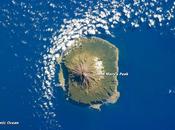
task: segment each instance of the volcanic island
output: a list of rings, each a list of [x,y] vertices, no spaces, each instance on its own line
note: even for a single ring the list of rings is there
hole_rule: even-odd
[[[73,45],[69,46],[63,54],[57,60],[60,67],[59,74],[58,74],[60,86],[64,89],[68,98],[69,99],[74,102],[80,104],[88,105],[92,108],[100,110],[101,105],[108,103],[115,103],[121,94],[117,90],[118,82],[117,78],[118,70],[118,60],[119,52],[117,47],[107,41],[100,38],[94,37],[89,38],[82,38],[76,39]]]

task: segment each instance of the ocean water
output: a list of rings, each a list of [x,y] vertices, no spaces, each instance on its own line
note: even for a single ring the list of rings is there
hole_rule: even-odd
[[[52,9],[43,8],[48,4],[41,2],[44,6],[35,5],[35,1],[21,1],[16,4],[8,4],[16,1],[1,1],[0,28],[0,56],[1,60],[0,65],[0,121],[18,121],[21,125],[8,126],[10,125],[0,125],[0,130],[68,130],[113,130],[117,129],[122,130],[175,130],[175,81],[174,77],[175,69],[175,36],[171,30],[175,27],[172,21],[169,26],[157,27],[152,27],[145,25],[136,28],[119,25],[111,30],[115,37],[106,34],[104,30],[100,30],[101,34],[94,35],[107,40],[119,48],[119,72],[128,72],[128,76],[118,76],[119,85],[118,88],[121,95],[117,103],[104,105],[101,111],[97,111],[81,105],[73,104],[66,100],[65,94],[61,88],[57,85],[57,77],[52,79],[54,83],[51,83],[52,88],[42,87],[43,80],[45,83],[45,78],[37,78],[45,75],[41,68],[43,68],[43,56],[47,51],[47,47],[52,46],[49,41],[44,39],[52,36],[62,22],[64,18],[68,20],[74,18],[75,14],[71,11],[76,9],[79,4],[71,5],[71,2],[57,1],[52,1],[63,7]],[[32,6],[31,11],[36,12],[33,17],[21,9],[21,3]],[[41,22],[37,14],[37,10],[44,12],[42,17],[50,18],[48,20]],[[93,2],[82,1],[86,5],[88,10],[89,5],[94,6],[98,1]],[[52,33],[44,31],[46,25],[55,29]],[[38,24],[29,20],[28,17],[39,19]],[[26,14],[27,16],[25,20],[20,14]],[[51,17],[56,18],[57,22],[50,20]],[[50,12],[55,11],[52,15],[45,12]],[[167,4],[163,4],[163,7],[170,6]],[[17,15],[10,15],[13,11]],[[46,92],[47,98],[43,98]],[[51,95],[47,90],[52,91]],[[56,14],[57,10],[61,14]]]
[[[66,130],[70,129],[87,130],[98,130],[96,129],[104,130],[108,129],[110,130],[114,129],[127,130],[137,130],[141,129],[146,130],[148,129],[153,130],[157,129],[164,130],[172,130],[175,128],[174,119],[175,114],[174,111],[175,106],[173,94],[169,94],[169,89],[174,87],[174,82],[173,75],[175,71],[173,67],[175,64],[174,59],[175,53],[174,37],[169,36],[169,37],[162,36],[158,33],[154,31],[131,31],[126,34],[122,35],[119,40],[113,39],[107,39],[119,47],[120,54],[119,61],[119,70],[122,72],[128,72],[129,76],[125,77],[118,76],[119,84],[119,89],[121,96],[116,104],[112,105],[108,105],[104,106],[100,112],[90,109],[82,107],[76,106],[73,104],[71,104],[64,99],[64,95],[61,95],[58,100],[58,106],[57,111],[61,118],[60,122],[61,122]],[[62,99],[61,103],[59,99]]]

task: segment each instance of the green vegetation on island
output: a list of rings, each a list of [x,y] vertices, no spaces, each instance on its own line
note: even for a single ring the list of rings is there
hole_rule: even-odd
[[[89,105],[94,108],[99,109],[102,104],[107,102],[109,103],[113,103],[117,100],[119,96],[119,92],[117,90],[118,83],[117,79],[118,67],[118,50],[115,46],[108,42],[99,38],[98,38],[92,37],[94,38],[81,38],[76,40],[74,44],[69,48],[64,53],[62,57],[61,69],[61,72],[59,72],[59,80],[64,81],[64,79],[62,78],[65,78],[65,82],[64,82],[65,88],[70,99],[76,102],[85,104]],[[66,73],[62,71],[64,71],[65,69]]]

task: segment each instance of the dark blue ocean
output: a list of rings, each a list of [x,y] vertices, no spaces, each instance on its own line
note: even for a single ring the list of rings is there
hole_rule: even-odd
[[[119,72],[129,72],[127,77],[118,76],[119,84],[118,88],[121,95],[117,103],[110,105],[104,105],[101,111],[97,111],[86,107],[73,104],[68,101],[66,101],[64,92],[59,88],[55,88],[55,94],[56,96],[54,100],[55,107],[56,119],[61,125],[59,129],[62,130],[175,130],[175,52],[175,36],[170,32],[166,30],[152,29],[148,27],[144,27],[137,29],[130,29],[126,32],[117,28],[112,31],[116,33],[116,37],[112,37],[105,35],[98,36],[116,45],[119,49]],[[7,28],[0,26],[0,121],[16,121],[20,122],[20,125],[13,126],[5,125],[0,125],[0,130],[46,130],[42,127],[43,123],[43,119],[33,115],[41,109],[33,108],[32,100],[38,95],[28,91],[29,88],[34,85],[33,78],[35,78],[37,71],[35,65],[35,61],[41,59],[40,53],[46,51],[42,48],[43,44],[50,44],[45,42],[35,40],[31,38],[33,36],[26,36],[22,34],[20,29],[16,29],[15,32],[20,34],[12,34],[10,28]],[[21,38],[27,39],[29,45],[20,45]],[[56,130],[59,128],[55,127],[50,129]],[[26,60],[27,57],[30,61]]]

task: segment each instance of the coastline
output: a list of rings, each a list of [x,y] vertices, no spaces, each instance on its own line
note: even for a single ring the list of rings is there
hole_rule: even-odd
[[[100,38],[95,37],[87,38],[83,38],[85,37],[81,38],[80,38],[74,41],[74,43],[65,50],[63,55],[59,57],[58,56],[57,62],[60,66],[59,77],[60,87],[65,91],[66,91],[65,86],[65,82],[64,75],[62,69],[62,67],[60,63],[63,61],[66,63],[69,63],[69,60],[66,62],[64,58],[68,56],[74,49],[77,49],[81,47],[81,45],[85,44],[87,47],[88,42],[92,43],[91,44],[91,47],[93,43],[96,47],[97,45],[97,43],[102,44],[101,46],[106,47],[108,46],[108,52],[111,48],[112,49],[114,50],[110,53],[113,55],[113,54],[115,55],[116,54],[115,58],[116,58],[113,63],[112,63],[114,67],[113,70],[115,70],[117,74],[118,72],[118,49],[116,46],[109,42]],[[113,92],[111,96],[107,98],[105,97],[100,97],[100,99],[98,100],[94,98],[94,100],[100,101],[103,103],[96,103],[93,104],[89,102],[90,103],[80,102],[80,103],[89,105],[89,107],[100,111],[101,110],[101,106],[108,103],[112,104],[116,103],[119,97],[120,97],[120,93],[117,91],[118,81],[116,76],[114,77],[113,77],[116,83],[114,84],[116,84],[112,90]],[[98,70],[102,73],[104,71],[103,62],[102,60],[97,58],[93,60],[96,62],[95,67]],[[78,99],[79,95],[77,98],[75,94],[74,97],[67,97],[78,102]],[[109,83],[109,86],[103,82],[103,85],[107,86],[103,88],[101,89],[108,89],[110,85]],[[75,88],[71,88],[71,90],[69,90],[68,89],[68,93],[69,91],[74,93],[76,91],[79,92],[76,88],[75,91],[72,90]],[[109,63],[105,65],[109,67],[110,64]],[[107,55],[105,55],[105,58],[107,58]],[[100,78],[99,81],[102,78],[103,80],[103,77],[99,78]],[[105,64],[107,61],[108,60],[105,60]],[[105,101],[102,100],[106,99],[105,100]],[[82,94],[81,92],[80,95]],[[98,52],[97,54],[99,54]],[[115,67],[114,65],[115,63]],[[116,77],[116,81],[115,79]],[[100,53],[101,55],[101,52]]]

